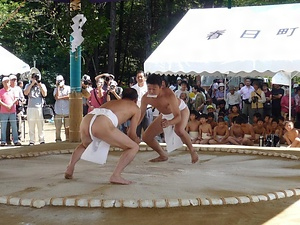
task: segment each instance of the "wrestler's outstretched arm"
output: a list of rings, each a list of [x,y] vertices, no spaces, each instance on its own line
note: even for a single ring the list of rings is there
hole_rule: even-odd
[[[140,113],[140,117],[137,125],[139,125],[143,119],[146,113],[148,102],[147,97],[146,97],[148,92],[145,94],[144,95],[141,100]]]
[[[140,120],[141,112],[140,107],[139,109],[137,105],[135,111],[135,112],[130,121],[130,125],[127,133],[130,138],[138,144],[139,144],[141,140],[140,139],[137,135],[136,132],[137,127]]]

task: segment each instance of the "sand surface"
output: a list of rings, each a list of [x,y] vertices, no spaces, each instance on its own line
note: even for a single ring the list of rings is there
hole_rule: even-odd
[[[156,164],[147,161],[155,156],[155,152],[140,152],[132,163],[127,168],[124,173],[125,178],[135,181],[132,185],[127,186],[111,185],[108,180],[120,153],[116,152],[110,153],[107,164],[102,166],[80,160],[76,168],[73,180],[63,180],[63,173],[70,156],[70,154],[54,155],[17,159],[10,159],[0,160],[0,196],[7,195],[32,198],[63,197],[83,197],[109,199],[150,199],[173,198],[214,197],[223,197],[265,193],[300,187],[300,161],[276,157],[220,153],[200,152],[200,162],[195,165],[190,164],[190,157],[185,151],[176,151],[171,153],[169,161]],[[125,208],[91,208],[46,206],[40,209],[18,206],[0,205],[0,224],[103,224],[214,224],[222,225],[233,224],[300,224],[300,204],[299,195],[294,197],[264,202],[217,206],[195,206],[171,208],[139,208],[135,209]],[[64,143],[56,144],[48,142],[49,144],[39,146],[2,149],[0,153],[2,155],[31,152],[48,151],[60,149],[73,149],[76,144]],[[300,151],[290,151],[295,155],[300,156]],[[286,149],[278,149],[277,151],[286,153]]]

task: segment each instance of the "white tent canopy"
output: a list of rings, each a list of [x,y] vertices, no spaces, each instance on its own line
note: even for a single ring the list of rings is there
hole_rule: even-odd
[[[21,74],[26,72],[30,71],[30,69],[29,65],[24,62],[13,54],[11,53],[1,46],[0,47],[0,75],[7,75],[21,73]]]
[[[281,70],[295,73],[300,70],[300,4],[286,4],[284,5],[277,5],[229,8],[195,9],[190,9],[184,17],[144,63],[144,69],[146,73],[167,74],[175,75],[180,74],[202,75],[215,74],[226,74],[229,76],[272,76]]]

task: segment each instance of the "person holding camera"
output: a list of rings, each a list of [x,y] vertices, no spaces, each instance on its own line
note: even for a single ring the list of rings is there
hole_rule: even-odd
[[[83,107],[83,116],[84,116],[88,113],[88,109],[89,107],[87,103],[89,98],[90,98],[90,93],[93,89],[92,87],[92,83],[89,75],[85,74],[84,74],[82,78],[81,91],[82,95]]]
[[[121,99],[122,94],[123,90],[122,88],[117,86],[117,82],[113,80],[113,81],[110,82],[110,84],[109,88],[107,92],[107,102],[113,100],[117,100]]]
[[[44,103],[44,99],[47,95],[47,89],[45,85],[41,81],[41,74],[33,73],[32,72],[30,83],[26,85],[24,91],[24,95],[28,96],[27,117],[28,124],[29,130],[29,145],[34,145],[35,143],[35,128],[37,125],[38,135],[38,136],[40,144],[45,144],[44,133],[43,131],[44,121],[42,109]]]
[[[259,83],[260,82],[254,81],[253,84],[254,91],[252,92],[249,100],[251,103],[251,108],[250,112],[249,121],[252,125],[253,123],[253,115],[256,113],[260,113],[260,115],[263,115],[263,109],[264,105],[263,105],[266,101],[265,94],[261,89]]]
[[[65,81],[63,76],[59,74],[56,78],[56,87],[54,90],[53,95],[56,101],[54,107],[55,115],[54,120],[56,131],[56,137],[55,141],[58,142],[62,141],[61,136],[61,131],[62,123],[64,123],[65,132],[66,140],[67,142],[69,139],[69,97],[71,90],[70,91],[70,86],[66,85],[65,86]]]
[[[96,83],[97,87],[92,90],[91,93],[90,98],[89,98],[87,103],[89,107],[88,110],[88,112],[91,112],[93,109],[98,108],[103,104],[106,102],[106,97],[107,93],[104,89],[104,79],[97,76],[96,79]]]
[[[242,97],[243,104],[242,109],[242,113],[246,115],[248,117],[250,114],[251,108],[251,104],[250,97],[251,99],[251,94],[254,90],[254,88],[255,87],[251,86],[251,81],[248,77],[245,81],[245,86],[244,86],[240,89],[240,93]]]

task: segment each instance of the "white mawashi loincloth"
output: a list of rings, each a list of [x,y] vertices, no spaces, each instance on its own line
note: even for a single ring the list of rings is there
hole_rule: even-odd
[[[103,108],[97,108],[88,113],[94,115],[91,120],[90,123],[89,127],[89,131],[92,141],[88,146],[81,156],[81,159],[99,164],[103,164],[106,163],[107,158],[110,147],[110,145],[104,141],[93,136],[91,131],[92,125],[97,117],[98,116],[103,115],[109,118],[115,127],[119,126],[118,125],[118,119],[117,117],[111,110]]]

